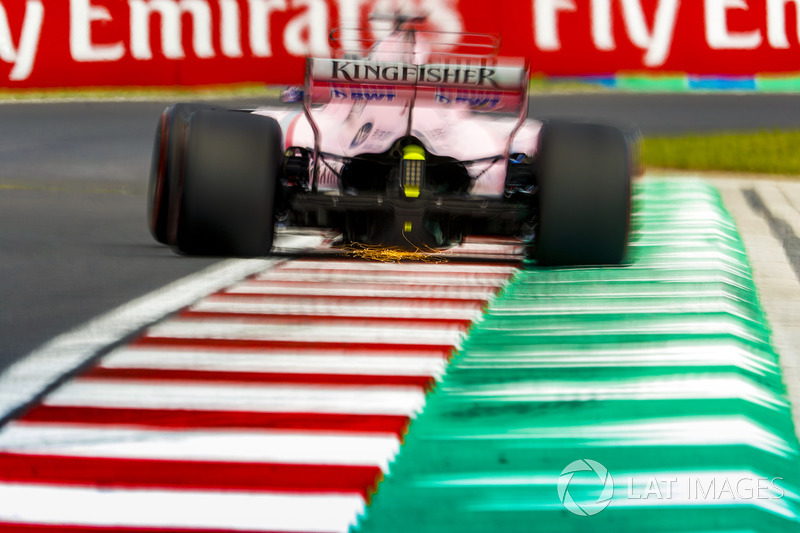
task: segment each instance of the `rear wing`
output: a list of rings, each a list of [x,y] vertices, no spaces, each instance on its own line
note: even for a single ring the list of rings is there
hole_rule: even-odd
[[[309,58],[307,66],[306,93],[311,99],[311,104],[322,104],[334,101],[365,101],[375,103],[396,104],[410,99],[415,105],[466,106],[475,111],[483,111],[519,113],[527,101],[528,69],[520,62],[518,66],[479,64],[439,63],[418,65],[396,62],[383,62],[367,60],[325,59]]]

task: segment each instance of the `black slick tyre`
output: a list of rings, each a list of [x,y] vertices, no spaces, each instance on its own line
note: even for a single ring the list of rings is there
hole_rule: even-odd
[[[149,180],[147,214],[149,230],[157,242],[164,244],[174,244],[177,218],[171,219],[170,214],[177,211],[173,209],[177,202],[178,187],[183,170],[183,150],[188,123],[191,116],[196,111],[214,109],[210,105],[178,103],[169,106],[162,112],[156,127]]]
[[[558,122],[545,122],[540,133],[538,153],[536,159],[537,197],[537,223],[533,248],[533,256],[538,264],[556,266],[619,264],[624,260],[630,224],[631,202],[631,149],[627,137],[620,129],[607,125]]]
[[[282,162],[282,135],[278,123],[271,118],[233,111],[200,111],[193,114],[190,120],[186,139],[184,169],[176,243],[178,250],[185,254],[202,255],[252,257],[269,255],[274,235],[274,213],[279,174]]]

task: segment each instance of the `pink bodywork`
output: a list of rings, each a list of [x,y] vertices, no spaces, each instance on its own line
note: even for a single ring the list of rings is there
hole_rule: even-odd
[[[331,79],[329,72],[332,61],[354,70],[354,64],[409,66],[423,69],[446,65],[430,65],[431,56],[424,42],[409,42],[407,31],[399,31],[377,43],[363,60],[309,60],[306,88],[307,108],[310,113],[284,107],[262,107],[253,112],[275,118],[282,127],[285,147],[315,148],[314,130],[308,116],[312,117],[319,133],[317,147],[321,153],[346,157],[387,152],[399,138],[409,135],[418,138],[430,153],[463,161],[485,160],[466,166],[473,179],[471,194],[494,197],[503,195],[508,155],[521,153],[531,156],[536,150],[541,122],[524,118],[527,107],[527,71],[522,67],[496,67],[519,79],[514,87],[484,88],[452,83],[406,83],[382,80],[376,81]],[[338,186],[335,173],[326,168],[321,170],[318,183],[321,190],[336,190]]]

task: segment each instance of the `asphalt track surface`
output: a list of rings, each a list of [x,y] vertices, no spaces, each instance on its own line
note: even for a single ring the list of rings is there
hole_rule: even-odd
[[[151,240],[145,224],[145,195],[154,128],[160,112],[169,102],[36,103],[0,105],[0,370],[55,336],[131,300],[214,263],[218,259],[180,257]],[[531,101],[531,115],[538,118],[563,117],[607,120],[639,126],[645,135],[800,127],[800,97],[791,95],[738,95],[690,94],[654,95],[604,94],[537,95]],[[221,102],[227,107],[249,107],[268,102]]]

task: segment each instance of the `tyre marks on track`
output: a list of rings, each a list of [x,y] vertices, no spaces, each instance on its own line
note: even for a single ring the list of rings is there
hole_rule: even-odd
[[[231,531],[347,531],[359,516],[398,451],[409,421],[423,408],[426,393],[444,371],[449,356],[490,299],[516,271],[516,265],[484,262],[516,252],[512,245],[470,243],[472,252],[484,250],[482,262],[388,264],[339,259],[286,261],[202,299],[146,330],[142,336],[108,353],[88,370],[60,385],[0,431],[0,527],[5,531]]]
[[[781,357],[782,373],[794,408],[793,415],[795,428],[800,428],[800,372],[800,322],[797,311],[800,301],[800,199],[800,183],[786,180],[777,181],[763,180],[716,179],[712,181],[720,191],[730,211],[734,215],[753,267],[754,278],[759,290],[760,299],[769,319],[774,344]]]

